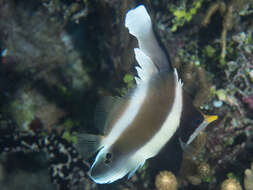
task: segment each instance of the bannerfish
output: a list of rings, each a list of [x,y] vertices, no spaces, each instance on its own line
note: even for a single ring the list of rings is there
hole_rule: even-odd
[[[159,44],[154,33],[150,16],[144,6],[141,5],[127,12],[125,20],[125,25],[128,29],[130,34],[137,38],[139,48],[134,48],[135,57],[139,65],[136,67],[137,75],[135,78],[136,83],[136,87],[129,92],[126,96],[119,99],[116,104],[112,107],[104,124],[107,132],[101,140],[97,154],[89,172],[91,179],[100,184],[111,183],[128,175],[128,179],[140,168],[143,166],[146,160],[157,155],[161,149],[165,146],[176,132],[179,131],[181,144],[185,146],[189,145],[194,139],[208,124],[217,119],[217,116],[205,116],[192,105],[192,101],[185,93],[183,89],[183,84],[178,75],[177,70],[172,68],[169,58]]]

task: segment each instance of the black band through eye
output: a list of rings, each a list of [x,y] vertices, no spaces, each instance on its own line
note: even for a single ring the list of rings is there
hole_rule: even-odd
[[[112,161],[109,160],[105,160],[105,164],[108,164]]]

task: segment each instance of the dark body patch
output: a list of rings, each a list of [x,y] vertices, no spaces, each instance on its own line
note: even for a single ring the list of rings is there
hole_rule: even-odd
[[[204,119],[204,117],[198,109],[194,107],[194,106],[190,97],[184,92],[183,93],[183,108],[180,124],[179,131],[179,135],[181,139],[186,144],[190,137],[203,121]]]

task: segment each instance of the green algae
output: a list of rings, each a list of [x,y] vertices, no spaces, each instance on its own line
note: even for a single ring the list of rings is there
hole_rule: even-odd
[[[210,45],[208,45],[204,47],[203,53],[207,55],[207,57],[213,57],[214,56],[216,52],[215,48],[214,48]]]
[[[130,74],[125,74],[125,76],[123,78],[124,83],[128,86],[126,87],[129,88],[129,89],[134,87],[134,76]]]
[[[78,140],[78,138],[74,135],[69,132],[70,131],[65,131],[62,136],[62,137],[70,143],[75,144],[77,144]]]
[[[11,102],[9,106],[8,111],[12,113],[12,114],[15,119],[15,121],[20,128],[20,129],[25,130],[27,130],[30,123],[35,117],[34,112],[35,114],[36,107],[33,101],[28,94],[23,94],[21,99],[17,99]]]
[[[172,28],[171,26],[171,31],[174,32],[176,32],[178,28],[184,26],[184,24],[191,21],[193,16],[197,13],[198,9],[200,9],[202,5],[203,0],[194,0],[192,4],[192,7],[188,10],[186,10],[185,4],[181,4],[183,5],[179,7],[177,7],[174,5],[173,4],[170,8],[170,12],[174,15],[174,19],[172,20],[173,24]]]

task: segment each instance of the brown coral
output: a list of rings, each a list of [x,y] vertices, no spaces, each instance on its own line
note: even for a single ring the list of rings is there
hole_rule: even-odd
[[[252,161],[251,168],[252,169],[246,169],[244,173],[245,173],[244,182],[244,186],[246,190],[252,190],[253,188],[253,163]]]
[[[221,58],[224,59],[226,55],[226,43],[227,31],[231,29],[232,27],[232,20],[233,4],[231,3],[228,5],[227,6],[224,2],[218,1],[212,4],[211,4],[207,12],[207,13],[202,22],[202,25],[205,26],[209,24],[211,16],[217,11],[219,10],[221,14],[224,18],[223,19],[223,27],[221,35],[221,49],[222,47],[221,54]]]
[[[201,179],[206,177],[210,175],[211,171],[210,166],[206,163],[200,163],[200,156],[203,149],[206,144],[207,140],[207,134],[204,132],[200,132],[199,134],[190,145],[188,150],[184,152],[183,157],[183,159],[180,171],[180,176],[184,181],[186,184],[189,183],[195,185],[197,185],[201,183]]]
[[[210,165],[207,163],[204,162],[202,163],[198,166],[198,173],[202,179],[203,178],[208,177],[210,175],[211,171]]]
[[[237,180],[233,179],[227,179],[224,181],[223,182],[221,186],[221,190],[242,190],[242,188],[240,184]]]
[[[198,136],[194,140],[190,146],[192,147],[191,150],[190,155],[190,159],[193,156],[197,156],[203,149],[207,142],[207,135],[206,133],[202,131],[203,132],[200,132]]]
[[[165,171],[161,171],[156,177],[155,181],[155,185],[157,190],[177,190],[178,188],[178,184],[177,180],[175,176],[172,172]]]

